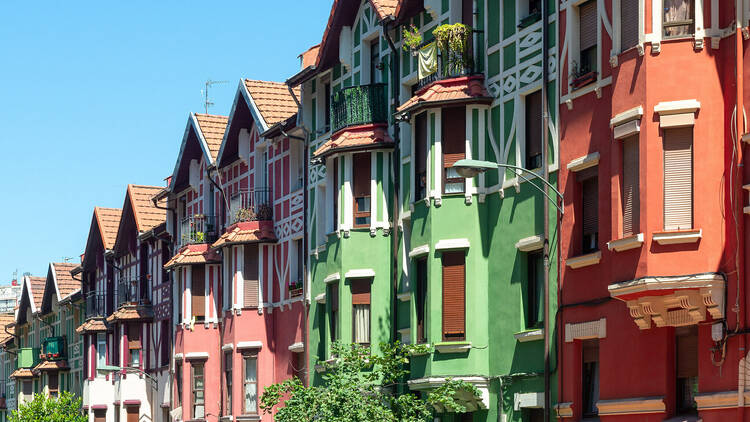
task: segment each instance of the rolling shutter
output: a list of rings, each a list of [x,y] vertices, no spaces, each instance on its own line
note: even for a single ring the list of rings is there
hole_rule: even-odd
[[[141,349],[141,328],[139,323],[130,323],[128,326],[128,338],[127,336],[128,342],[128,349],[131,350],[137,349]]]
[[[244,259],[243,274],[244,280],[243,303],[243,307],[248,308],[258,308],[259,304],[259,286],[258,267],[260,264],[258,258],[258,244],[248,244],[244,246]]]
[[[685,335],[678,335],[676,340],[677,354],[677,378],[689,378],[698,376],[698,339],[696,330],[689,330],[689,333]]]
[[[598,178],[594,176],[585,179],[581,182],[582,186],[582,212],[583,230],[584,238],[598,234]],[[593,170],[597,170],[598,167],[593,167]]]
[[[525,96],[525,132],[526,164],[526,168],[532,169],[537,168],[536,157],[541,156],[542,152],[542,111],[541,90]],[[538,161],[539,167],[541,167],[541,161]]]
[[[638,44],[639,36],[639,0],[620,0],[620,20],[621,26],[620,30],[621,46],[621,51],[624,51]]]
[[[353,194],[355,198],[360,197],[369,197],[371,189],[371,153],[366,152],[364,153],[355,154],[353,158]]]
[[[465,260],[464,251],[458,252],[447,252],[443,254],[443,324],[443,336],[444,340],[463,340],[465,337]]]
[[[427,113],[423,112],[416,116],[415,121],[415,162],[413,164],[417,174],[426,172],[427,124]]]
[[[464,107],[443,108],[441,117],[442,129],[442,142],[443,164],[445,168],[450,167],[458,160],[465,158],[466,142],[466,111]]]
[[[579,27],[580,35],[579,40],[580,50],[582,51],[595,46],[597,43],[597,0],[590,0],[579,7],[579,16],[580,22]]]
[[[633,136],[623,140],[623,188],[622,195],[623,217],[623,237],[631,236],[639,231],[639,179],[638,136]]]
[[[582,353],[583,363],[591,363],[598,362],[599,358],[599,347],[598,340],[588,340],[583,342],[582,346]]]
[[[677,230],[692,229],[693,190],[692,185],[693,172],[692,165],[692,127],[686,128],[664,130],[664,230]]]
[[[205,317],[205,267],[202,265],[196,265],[192,267],[191,282],[191,292],[192,300],[191,304],[192,312],[192,316],[201,317]]]
[[[371,279],[357,279],[351,281],[352,303],[354,305],[369,305],[371,302]]]

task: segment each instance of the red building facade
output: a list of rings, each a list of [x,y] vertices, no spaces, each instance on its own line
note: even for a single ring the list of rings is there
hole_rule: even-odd
[[[742,67],[745,47],[736,21],[747,27],[743,2],[710,2],[697,0],[591,0],[560,3],[560,68],[569,78],[559,93],[561,122],[560,182],[565,198],[561,232],[561,253],[558,372],[559,386],[557,413],[562,418],[579,419],[658,421],[673,417],[701,418],[705,421],[734,420],[745,411],[747,388],[744,362],[746,286],[741,185],[749,179],[741,169],[744,125],[736,123],[735,111],[742,108]]]

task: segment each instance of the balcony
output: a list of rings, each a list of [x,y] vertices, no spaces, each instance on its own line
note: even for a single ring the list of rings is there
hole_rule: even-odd
[[[98,317],[102,317],[102,318],[107,316],[106,307],[106,296],[104,293],[94,292],[89,292],[86,296],[86,319],[94,318]]]
[[[332,95],[330,111],[332,126],[332,134],[346,127],[375,123],[387,123],[388,119],[387,84],[371,84],[346,88],[340,91],[336,92]]]
[[[475,69],[479,69],[478,62],[473,49],[473,43],[469,42],[463,50],[448,48],[444,49],[434,48],[434,54],[431,59],[429,54],[419,54],[419,61],[428,61],[422,64],[424,68],[433,70],[420,78],[416,87],[417,91],[436,81],[472,75],[476,73]],[[428,49],[431,42],[426,44],[419,50]],[[434,60],[431,64],[428,62]]]
[[[143,280],[140,278],[131,278],[133,279],[120,280],[118,287],[118,295],[117,299],[118,307],[129,306],[138,306],[150,304],[151,302],[148,292],[142,292],[142,283],[147,283],[147,280]]]
[[[66,346],[65,337],[59,336],[54,337],[48,337],[43,340],[40,358],[50,361],[55,361],[64,360],[66,357]]]
[[[202,214],[198,214],[184,218],[181,222],[180,227],[180,236],[178,237],[179,245],[178,249],[191,244],[202,244],[211,243],[217,239],[218,226],[216,217]]]
[[[256,221],[270,221],[273,217],[273,210],[271,202],[272,197],[270,188],[258,188],[260,189],[241,190],[230,197],[230,212],[227,220],[230,225],[241,222]]]
[[[39,356],[40,352],[40,348],[21,348],[18,350],[17,361],[17,365],[16,369],[27,369],[34,368],[40,361]]]

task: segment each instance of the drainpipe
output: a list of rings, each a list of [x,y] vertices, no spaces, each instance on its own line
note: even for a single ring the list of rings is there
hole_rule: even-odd
[[[303,252],[306,255],[303,261],[303,273],[307,281],[303,283],[303,311],[302,315],[303,321],[302,340],[304,347],[304,357],[305,367],[303,384],[309,387],[310,372],[308,343],[309,333],[308,315],[310,306],[308,283],[311,277],[308,276],[309,268],[308,224],[309,180],[309,146],[310,132],[305,125],[301,118],[303,110],[302,104],[296,96],[291,86],[286,85],[290,95],[296,104],[298,109],[297,118],[297,124],[303,131],[304,158],[303,195]],[[282,129],[282,133],[286,135]]]
[[[549,217],[549,200],[544,200],[543,205],[544,233],[543,238],[544,282],[544,409],[544,420],[549,422],[551,413],[550,340],[551,334],[549,316],[550,297],[549,274],[550,269],[549,256],[549,234],[550,230]],[[547,90],[549,78],[549,67],[548,46],[549,42],[548,13],[549,4],[548,0],[543,0],[541,8],[542,20],[542,85],[541,92],[542,114],[543,118],[542,139],[543,144],[542,149],[543,177],[545,181],[549,181],[548,150],[548,134],[549,120]],[[543,191],[546,195],[549,190],[546,183]]]
[[[741,138],[745,130],[744,125],[744,98],[743,40],[742,29],[744,21],[742,14],[743,1],[736,0],[736,26],[735,41],[736,66],[735,70],[736,86],[736,106],[735,121],[736,127],[731,130],[736,130],[736,135],[732,140],[732,148],[736,150],[737,155],[731,164],[738,165],[738,177],[742,178],[743,155]],[[737,267],[737,303],[740,307],[737,311],[737,331],[743,329],[746,325],[746,301],[745,294],[742,288],[745,275],[744,261],[739,258],[745,254],[744,218],[735,218],[737,243],[735,260]],[[744,405],[745,406],[744,394],[746,386],[745,382],[746,346],[746,335],[741,335],[739,339],[738,351],[740,375],[738,385],[738,420],[745,421]],[[742,197],[742,189],[732,184],[729,188],[733,191],[730,198]],[[737,204],[731,203],[733,215],[737,216]],[[739,186],[743,185],[740,178]]]
[[[392,334],[395,341],[398,337],[398,310],[399,302],[397,296],[399,280],[398,263],[398,231],[399,213],[400,163],[400,129],[399,124],[394,117],[393,129],[394,147],[392,154],[393,188],[393,204],[391,238],[392,246],[392,265],[393,281],[392,310],[393,316],[392,321]],[[391,104],[395,109],[395,104],[399,96],[399,53],[388,31],[390,23],[394,21],[394,17],[390,16],[382,21],[382,26],[383,34],[390,48],[392,57],[390,65],[391,75]]]

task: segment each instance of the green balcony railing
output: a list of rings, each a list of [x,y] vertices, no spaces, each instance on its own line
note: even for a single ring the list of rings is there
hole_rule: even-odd
[[[18,350],[17,361],[17,369],[24,368],[32,368],[36,366],[39,362],[39,358],[40,348],[22,348]]]
[[[332,94],[330,110],[332,127],[332,132],[335,132],[346,127],[374,123],[384,123],[388,122],[387,85],[380,83],[375,84],[356,86],[346,88]]]
[[[43,340],[42,345],[42,349],[40,357],[49,361],[64,360],[66,353],[65,342],[65,338],[60,336],[54,337],[49,337]]]

